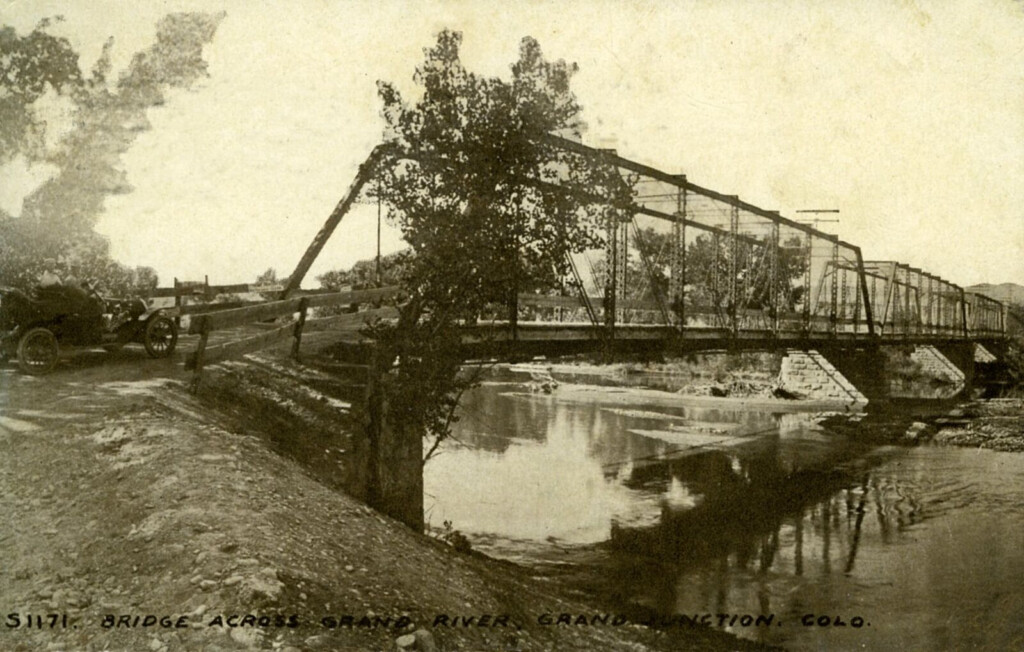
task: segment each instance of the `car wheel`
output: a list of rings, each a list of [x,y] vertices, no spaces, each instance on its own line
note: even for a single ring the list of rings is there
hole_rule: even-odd
[[[39,375],[50,372],[57,363],[59,355],[59,346],[54,333],[44,327],[38,327],[30,330],[23,335],[19,342],[17,353],[20,368],[24,373]]]
[[[158,316],[151,319],[146,326],[143,342],[147,352],[152,358],[160,358],[170,356],[175,349],[178,337],[177,327],[173,320],[164,316]]]

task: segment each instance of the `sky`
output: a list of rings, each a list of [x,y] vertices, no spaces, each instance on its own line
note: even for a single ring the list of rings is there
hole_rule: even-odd
[[[65,16],[50,32],[70,39],[87,71],[111,35],[115,71],[153,41],[157,20],[171,11],[226,12],[207,54],[210,75],[190,90],[171,92],[165,104],[149,111],[150,130],[142,132],[121,161],[134,192],[108,198],[97,229],[111,239],[113,255],[125,264],[154,266],[163,284],[209,277],[211,284],[250,282],[267,267],[288,274],[383,134],[376,80],[389,80],[413,95],[412,73],[440,29],[463,31],[463,62],[470,71],[508,78],[522,36],[536,37],[548,58],[575,61],[580,69],[573,83],[589,126],[585,143],[618,149],[620,154],[789,217],[804,208],[840,209],[840,223],[821,226],[860,246],[866,259],[899,260],[962,284],[1024,282],[1024,3],[1012,0],[866,1],[705,1],[429,2],[228,1],[0,0],[0,21],[26,34],[43,16]],[[362,205],[345,218],[306,278],[309,287],[315,276],[376,253],[376,206]],[[0,204],[16,215],[20,198],[52,173],[44,166],[0,169]],[[385,253],[402,247],[398,232],[385,227],[382,248]],[[54,126],[68,113],[55,105]]]

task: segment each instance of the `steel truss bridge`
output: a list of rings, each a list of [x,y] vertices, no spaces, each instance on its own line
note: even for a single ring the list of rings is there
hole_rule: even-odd
[[[621,217],[605,225],[605,248],[574,255],[568,262],[572,272],[558,292],[519,295],[519,320],[514,326],[496,319],[465,327],[467,343],[514,342],[526,352],[562,351],[588,348],[598,342],[629,348],[673,342],[685,348],[839,346],[879,343],[919,344],[1003,340],[1006,329],[1006,310],[1002,302],[974,293],[936,275],[897,261],[864,261],[860,247],[811,226],[693,183],[684,175],[667,173],[601,149],[546,134],[534,142],[617,170],[635,189],[629,205],[615,205]],[[283,292],[282,300],[295,291],[331,234],[381,167],[409,157],[381,144],[361,166],[354,181],[305,252]],[[570,193],[586,203],[609,202],[588,189],[537,181],[543,191]]]

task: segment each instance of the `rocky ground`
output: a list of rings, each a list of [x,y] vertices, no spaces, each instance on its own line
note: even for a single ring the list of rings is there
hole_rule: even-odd
[[[151,361],[130,350],[112,356],[87,356],[43,379],[24,376],[9,367],[0,371],[0,601],[0,650],[395,650],[397,642],[420,649],[454,650],[620,650],[747,649],[755,646],[712,630],[689,630],[669,635],[633,625],[540,625],[542,614],[597,614],[601,607],[581,602],[517,567],[453,548],[380,515],[338,489],[336,469],[344,469],[352,443],[347,414],[352,389],[327,370],[293,364],[272,353],[226,367],[210,375],[199,397],[188,394],[180,361]],[[435,623],[440,616],[476,617],[472,625],[454,627]]]
[[[705,397],[756,398],[793,398],[778,394],[778,357],[767,354],[745,354],[734,356],[696,354],[690,359],[676,359],[664,362],[596,364],[586,360],[566,360],[556,364],[520,365],[525,368],[542,369],[558,380],[583,384],[613,385],[623,387],[640,385],[686,396]]]
[[[935,420],[933,438],[936,443],[966,447],[979,448],[1010,452],[1024,452],[1024,398],[1007,398],[973,401],[955,409],[945,416]]]

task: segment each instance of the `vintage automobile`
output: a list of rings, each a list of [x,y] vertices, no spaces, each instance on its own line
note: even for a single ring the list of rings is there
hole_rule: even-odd
[[[0,358],[16,358],[22,371],[31,374],[44,374],[52,370],[57,363],[61,348],[101,346],[109,351],[116,350],[131,342],[142,343],[150,357],[159,358],[171,355],[177,343],[178,331],[176,323],[165,309],[151,309],[139,298],[117,299],[101,297],[93,284],[87,283],[83,287],[58,285],[36,288],[32,295],[13,288],[0,288]]]

